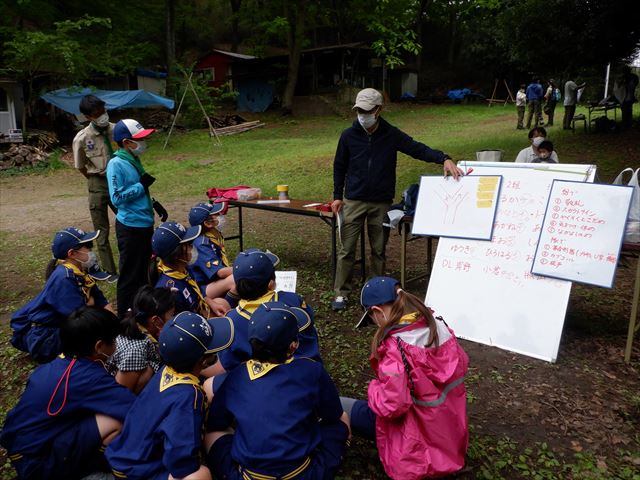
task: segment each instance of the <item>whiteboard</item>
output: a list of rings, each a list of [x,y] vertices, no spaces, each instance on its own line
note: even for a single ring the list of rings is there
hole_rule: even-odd
[[[556,361],[571,284],[567,281],[538,276],[530,272],[551,186],[554,179],[592,182],[596,168],[590,165],[509,163],[491,162],[458,162],[463,170],[472,166],[475,174],[504,176],[494,224],[493,236],[491,242],[483,241],[444,238],[439,241],[425,302],[444,318],[459,337],[512,351],[548,361]]]
[[[462,177],[457,181],[451,177],[433,176],[423,176],[421,180],[413,223],[412,234],[485,240],[490,240],[492,233],[497,204],[502,180],[502,176],[495,176],[475,175]]]
[[[614,185],[590,184],[558,180],[554,180],[551,190],[531,273],[609,288],[613,287],[614,277],[623,240],[625,226],[633,193],[633,187]]]

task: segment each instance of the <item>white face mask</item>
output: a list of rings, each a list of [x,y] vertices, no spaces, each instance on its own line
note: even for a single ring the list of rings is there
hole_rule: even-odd
[[[131,153],[137,156],[139,156],[145,152],[147,147],[145,141],[134,141],[134,144],[135,142],[137,146],[135,149],[131,149]]]
[[[92,251],[88,251],[90,252],[86,252],[88,258],[84,261],[78,259],[81,265],[81,267],[84,271],[88,271],[94,267],[98,266],[98,261],[96,253]]]
[[[222,232],[226,224],[226,220],[225,215],[219,215],[218,218],[218,222],[216,226],[217,229],[221,232]]]
[[[190,261],[189,259],[188,265],[192,266],[193,264],[194,266],[198,259],[198,252],[197,248],[193,248],[192,247]]]
[[[545,137],[535,137],[532,139],[532,143],[536,148],[540,146],[541,143],[545,141]]]
[[[357,115],[358,121],[363,128],[368,130],[374,126],[377,120],[376,115],[373,113],[358,113]]]
[[[97,126],[101,128],[107,127],[109,124],[109,118],[108,113],[105,112],[104,114],[100,115],[97,119],[93,120],[93,123]]]

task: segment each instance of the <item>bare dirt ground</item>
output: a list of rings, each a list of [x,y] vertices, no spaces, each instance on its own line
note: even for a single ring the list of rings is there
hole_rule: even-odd
[[[631,365],[624,364],[622,358],[632,293],[632,283],[636,260],[632,259],[618,269],[614,289],[603,289],[574,285],[557,363],[553,364],[470,342],[461,341],[470,357],[470,370],[467,382],[470,400],[469,413],[474,435],[509,438],[523,446],[531,446],[546,442],[560,458],[572,459],[576,452],[590,452],[596,455],[605,479],[608,462],[624,463],[640,469],[636,463],[640,450],[640,341],[636,342]],[[257,211],[246,211],[246,246],[252,246],[251,242],[277,250],[280,244],[288,245],[289,256],[282,259],[286,267],[302,271],[302,279],[308,283],[303,292],[316,309],[323,344],[323,356],[332,355],[327,364],[339,387],[352,395],[365,396],[368,375],[366,354],[367,336],[353,331],[352,324],[357,313],[354,308],[343,314],[332,313],[326,304],[330,295],[329,266],[329,234],[326,226],[316,220]],[[70,225],[91,228],[84,181],[75,171],[64,169],[47,176],[35,175],[0,179],[0,233],[7,239],[0,254],[2,264],[0,288],[21,292],[26,298],[36,293],[42,285],[19,275],[11,263],[21,250],[21,243],[31,238],[42,239],[44,249],[48,249],[51,234],[55,229]],[[189,208],[205,197],[194,192],[192,197],[163,202],[174,218],[184,222]],[[375,465],[366,473],[345,478],[370,478],[379,476],[375,452],[369,448],[356,452],[369,458],[350,461],[362,469],[362,463]],[[398,276],[399,240],[395,233],[391,238],[387,254],[389,273]],[[419,240],[408,248],[408,265],[423,265],[426,252],[425,241]],[[424,295],[427,280],[412,283],[409,289],[420,296]],[[339,361],[356,363],[355,374],[343,368]],[[477,474],[480,461],[470,461]],[[477,478],[474,472],[464,478]],[[413,274],[421,269],[414,267]]]

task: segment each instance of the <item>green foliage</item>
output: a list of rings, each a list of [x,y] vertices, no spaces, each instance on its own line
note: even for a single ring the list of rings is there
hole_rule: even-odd
[[[10,168],[0,171],[0,178],[5,177],[34,174],[47,174],[67,166],[60,160],[61,150],[56,150],[51,153],[49,157],[46,161],[42,161],[33,166],[10,167]]]
[[[207,79],[194,74],[191,80],[193,90],[197,93],[200,103],[189,86],[187,79],[191,74],[191,70],[184,69],[182,66],[176,69],[178,77],[173,79],[174,84],[180,84],[177,93],[177,98],[181,98],[187,89],[177,123],[190,128],[202,128],[207,126],[200,104],[204,109],[210,118],[214,116],[221,103],[229,100],[233,100],[237,97],[238,93],[230,89],[229,83],[220,88],[209,86]]]
[[[382,58],[386,66],[392,69],[398,66],[404,65],[403,55],[407,53],[416,55],[420,52],[421,48],[414,29],[407,27],[414,23],[415,9],[415,2],[409,2],[402,0],[382,0],[375,3],[375,8],[371,9],[370,5],[363,10],[363,22],[369,32],[373,33],[376,39],[371,45],[376,54]]]

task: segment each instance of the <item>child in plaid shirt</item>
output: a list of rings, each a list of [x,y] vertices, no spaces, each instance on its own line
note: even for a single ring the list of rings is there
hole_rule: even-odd
[[[157,340],[159,333],[166,321],[173,317],[175,308],[174,294],[167,288],[154,288],[147,285],[140,288],[134,299],[132,310],[128,311],[121,323],[121,332],[116,339],[116,350],[108,365],[110,371],[115,377],[117,382],[138,394],[162,364],[158,350]]]

